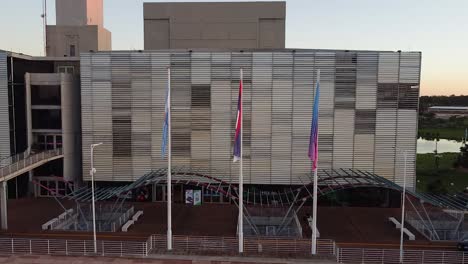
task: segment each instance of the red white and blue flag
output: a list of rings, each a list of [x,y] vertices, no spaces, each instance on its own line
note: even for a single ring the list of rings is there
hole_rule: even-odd
[[[241,147],[242,141],[241,143],[242,117],[242,101],[243,81],[242,71],[241,69],[239,88],[238,102],[238,106],[236,124],[234,142],[234,146],[233,153],[234,157],[233,162],[238,162],[241,158]]]
[[[318,155],[318,124],[319,102],[320,86],[320,82],[318,79],[316,86],[316,88],[313,108],[313,112],[311,128],[308,155],[312,162],[312,168],[314,171],[317,167]]]

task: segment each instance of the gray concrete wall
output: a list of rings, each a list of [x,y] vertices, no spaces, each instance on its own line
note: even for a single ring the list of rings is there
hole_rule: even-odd
[[[47,56],[54,56],[59,57],[70,56],[70,45],[74,45],[75,47],[76,56],[79,56],[79,52],[89,52],[90,50],[97,51],[99,50],[99,37],[98,26],[90,25],[92,26],[47,26]]]
[[[99,29],[98,27],[98,50],[101,51],[107,51],[112,50],[112,42],[111,38],[112,36],[111,32],[104,28],[100,27]],[[82,51],[85,52],[87,51]]]
[[[66,74],[60,73],[61,97],[61,104],[62,126],[63,147],[64,159],[63,176],[66,181],[70,181],[77,182],[81,181],[81,138],[80,97],[79,84],[72,74]]]
[[[56,25],[61,26],[73,26],[96,25],[103,26],[103,0],[56,0]]]
[[[63,176],[66,181],[81,181],[81,130],[80,107],[80,94],[79,83],[77,79],[74,75],[62,73],[26,73],[25,77],[26,89],[26,106],[28,142],[29,147],[31,147],[33,139],[32,127],[31,88],[34,84],[43,86],[52,85],[59,85],[61,90],[62,139],[63,138],[62,144],[64,156],[64,163]]]
[[[10,134],[9,113],[8,90],[8,57],[6,52],[0,51],[0,159],[6,157],[10,156]]]
[[[280,2],[204,2],[202,3],[144,3],[144,46],[145,50],[188,48],[285,48],[285,28],[286,2]]]

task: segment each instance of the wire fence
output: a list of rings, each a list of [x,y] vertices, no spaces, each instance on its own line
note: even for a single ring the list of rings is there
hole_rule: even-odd
[[[244,238],[244,254],[249,255],[253,255],[301,257],[306,257],[311,255],[311,239],[305,239],[269,238]],[[177,252],[194,253],[200,253],[200,252],[219,255],[233,255],[238,254],[238,237],[200,236],[185,236],[173,235],[173,250]],[[323,239],[319,239],[317,245],[317,251],[319,255],[330,256],[334,256],[336,246],[334,240]],[[150,245],[154,253],[167,250],[167,235],[152,235]]]
[[[361,264],[369,263],[384,263],[388,264],[395,263],[400,263],[400,251],[397,249],[383,249],[361,248],[337,248],[337,263],[363,263]],[[422,263],[429,264],[439,264],[468,263],[468,253],[453,251],[417,250],[405,250],[403,256],[403,263],[416,264]]]
[[[138,257],[144,257],[148,256],[149,248],[148,241],[97,241],[96,253],[93,240],[74,240],[52,239],[39,239],[17,238],[0,238],[0,255],[25,255],[29,254],[34,255],[56,255],[79,256],[90,256],[94,255],[103,256]]]

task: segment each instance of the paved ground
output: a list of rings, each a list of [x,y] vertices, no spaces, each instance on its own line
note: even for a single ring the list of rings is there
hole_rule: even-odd
[[[321,259],[284,259],[262,258],[221,257],[187,256],[158,256],[151,259],[112,258],[96,257],[76,257],[54,256],[13,256],[9,257],[5,256],[0,256],[0,263],[11,263],[34,264],[60,264],[64,263],[69,264],[86,264],[109,263],[117,263],[122,264],[127,263],[131,264],[136,263],[173,264],[244,264],[267,263],[282,264],[305,263],[337,263],[333,260]]]
[[[387,248],[398,247],[400,232],[388,220],[389,215],[399,219],[400,212],[398,208],[337,207],[336,207],[318,207],[318,226],[322,238],[329,238],[335,240],[340,246],[353,247],[383,247]],[[173,234],[178,235],[197,235],[236,236],[237,209],[236,205],[222,204],[204,204],[200,206],[188,206],[184,204],[173,204]],[[54,232],[41,230],[42,224],[64,211],[55,200],[42,198],[43,199],[32,199],[8,200],[8,216],[9,230],[1,235],[13,236],[63,238],[92,239],[92,233],[74,232]],[[145,241],[150,234],[166,234],[166,203],[134,203],[136,209],[145,211],[143,215],[135,226],[131,227],[129,232],[105,233],[98,234],[98,239],[107,240],[132,240]],[[417,241],[404,241],[408,247],[429,249],[443,249],[447,250],[455,248],[453,243],[431,243],[413,229]],[[307,213],[311,213],[311,207],[303,207],[299,213],[299,217],[305,237],[310,237],[310,229],[304,217]],[[72,202],[66,200],[65,205],[68,209],[73,206]]]

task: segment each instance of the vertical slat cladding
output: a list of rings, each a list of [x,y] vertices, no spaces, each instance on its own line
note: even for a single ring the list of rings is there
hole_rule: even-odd
[[[8,85],[8,70],[7,55],[4,51],[0,51],[0,121],[1,119],[0,126],[0,158],[2,158],[10,156],[10,129],[9,118]]]
[[[391,180],[395,180],[395,166],[397,119],[398,93],[399,63],[399,53],[379,53],[378,74],[378,88],[376,122],[375,151],[375,172],[379,175],[383,176]]]
[[[243,169],[244,183],[248,184],[251,183],[250,171],[251,163],[250,165],[251,151],[251,109],[252,103],[251,99],[252,89],[252,52],[233,52],[231,55],[232,60],[231,69],[231,107],[232,119],[231,139],[233,142],[234,134],[234,125],[237,113],[237,107],[240,72],[240,68],[243,68],[243,143],[243,153],[244,157],[243,164]],[[231,164],[231,170],[232,176],[234,181],[238,181],[239,169],[238,164]]]
[[[171,53],[171,73],[172,119],[172,158],[173,166],[191,166],[191,153],[190,149],[191,143],[191,75],[191,58],[190,53],[184,52]]]
[[[232,131],[232,112],[231,105],[232,101],[231,82],[231,53],[225,52],[221,53],[211,53],[211,60],[211,133],[211,175],[216,175],[227,181],[231,181],[232,147],[231,149]],[[237,99],[237,94],[233,96]]]
[[[373,172],[374,168],[375,131],[376,125],[377,91],[378,63],[379,54],[376,52],[370,52],[368,53],[358,53],[357,56],[356,81],[356,107],[355,122],[354,155],[353,167],[362,169]]]
[[[305,174],[311,171],[311,164],[307,155],[310,133],[310,129],[312,114],[313,101],[315,82],[314,66],[315,60],[315,52],[296,52],[294,55],[293,88],[292,95],[293,99],[292,114],[292,134],[291,179],[292,183],[300,183],[297,176]],[[321,122],[320,126],[321,130],[323,126]]]
[[[137,179],[142,175],[148,172],[148,168],[151,167],[151,149],[150,145],[151,141],[151,108],[152,104],[151,99],[151,71],[149,70],[151,66],[151,57],[141,53],[132,53],[131,56],[131,126],[131,153],[133,172],[133,180]]]
[[[253,53],[252,85],[252,129],[251,136],[252,140],[251,151],[251,172],[252,182],[260,183],[263,182],[270,182],[272,151],[271,147],[272,131],[272,103],[273,63],[273,54],[269,52],[262,53]]]
[[[132,159],[132,156],[139,153],[132,153],[132,145],[133,141],[132,130],[132,106],[135,102],[135,99],[132,95],[138,92],[132,90],[133,86],[132,77],[132,57],[130,53],[113,53],[111,56],[112,93],[112,126],[113,150],[113,161],[114,171],[119,173],[113,173],[113,180],[122,180],[127,177],[133,179],[132,175],[134,175]]]
[[[160,168],[167,167],[167,159],[161,157],[162,127],[164,121],[165,103],[167,88],[168,77],[167,73],[167,69],[170,65],[170,53],[151,53],[147,55],[151,57],[151,114],[151,150],[152,168]]]
[[[319,152],[320,154],[318,166],[323,169],[330,169],[333,165],[333,160],[334,132],[335,100],[335,84],[336,78],[335,74],[336,62],[336,52],[316,52],[314,74],[316,74],[316,70],[320,69],[321,74],[320,79],[320,98],[319,121]],[[304,144],[308,144],[308,142]]]
[[[199,169],[202,169],[208,172],[210,171],[211,143],[211,89],[211,54],[207,52],[193,52],[191,60],[191,109],[192,113],[191,120],[191,126],[192,130],[191,137],[191,149],[192,167]]]
[[[409,188],[415,188],[416,180],[415,174],[416,164],[416,144],[417,132],[414,127],[417,122],[418,103],[419,93],[420,68],[421,54],[419,53],[401,53],[400,57],[399,80],[398,114],[397,136],[396,143],[398,149],[404,150],[408,150],[407,163],[407,178],[406,183]],[[399,153],[396,157],[395,166],[396,183],[402,184],[403,182],[404,168],[405,166],[403,154]]]
[[[335,81],[335,106],[333,152],[333,168],[353,168],[354,131],[356,83],[357,54],[354,52],[340,52],[336,54]]]
[[[290,184],[291,161],[292,107],[293,70],[293,54],[289,53],[273,53],[273,72],[272,95],[272,104],[271,127],[272,131],[271,140],[271,176],[270,183],[275,184]]]
[[[353,167],[357,169],[372,170],[390,179],[402,182],[403,157],[395,159],[395,146],[410,150],[409,187],[414,181],[414,162],[420,58],[420,53],[402,53],[400,62],[399,53],[383,52],[367,52],[317,51],[309,50],[296,52],[121,52],[84,53],[81,60],[82,74],[83,166],[85,172],[89,171],[89,144],[103,141],[105,145],[96,150],[97,176],[98,180],[132,181],[152,169],[166,167],[166,159],[161,158],[161,143],[167,80],[167,67],[171,65],[173,162],[174,166],[184,165],[200,169],[211,175],[232,182],[238,182],[238,164],[232,164],[232,149],[237,106],[240,67],[244,68],[244,175],[246,184],[300,184],[298,177],[310,172],[310,161],[307,156],[316,74],[317,69],[321,69],[319,168]]]
[[[80,73],[81,87],[81,102],[82,146],[82,155],[83,177],[85,180],[89,180],[88,172],[90,171],[90,159],[89,161],[90,153],[89,147],[94,141],[94,131],[92,115],[93,111],[93,105],[92,94],[93,88],[91,80],[92,65],[91,64],[91,54],[86,53],[82,54],[80,59],[81,69]]]

